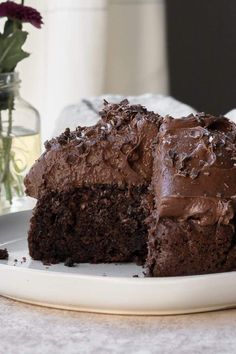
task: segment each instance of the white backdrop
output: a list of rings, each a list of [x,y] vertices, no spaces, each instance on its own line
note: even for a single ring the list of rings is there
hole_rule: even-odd
[[[39,109],[42,120],[42,140],[50,137],[54,128],[55,120],[66,105],[78,102],[83,97],[105,93],[138,94],[149,92],[166,94],[168,90],[168,81],[165,44],[165,15],[164,2],[160,0],[39,0],[26,0],[26,4],[36,7],[42,12],[45,24],[42,30],[35,29],[30,26],[25,26],[30,32],[29,39],[25,48],[32,53],[31,57],[20,64],[19,68],[22,80],[22,96],[33,104]]]

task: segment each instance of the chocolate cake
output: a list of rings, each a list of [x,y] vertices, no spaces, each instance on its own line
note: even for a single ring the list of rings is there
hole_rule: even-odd
[[[119,104],[109,104],[105,101],[105,107],[101,114],[101,119],[96,126],[84,128],[79,127],[72,133],[68,128],[61,136],[46,143],[46,151],[34,165],[25,180],[27,194],[38,199],[33,215],[29,232],[29,250],[32,258],[46,262],[57,262],[64,261],[69,258],[74,262],[127,262],[136,261],[143,264],[147,254],[147,227],[145,220],[149,213],[149,187],[152,175],[152,143],[157,135],[161,119],[158,115],[148,111],[140,105],[129,106],[127,99]]]
[[[148,241],[147,269],[150,276],[165,276],[201,274],[236,270],[236,244],[235,221],[236,189],[236,126],[224,117],[217,118],[209,115],[200,114],[177,120],[169,117],[165,118],[161,126],[157,144],[154,151],[154,161],[152,187],[155,200],[155,205],[151,220]]]
[[[64,262],[68,265],[83,262],[97,263],[102,262],[137,262],[145,265],[147,276],[169,276],[199,274],[236,270],[236,235],[235,231],[236,189],[236,125],[225,118],[201,114],[179,119],[169,117],[163,118],[139,105],[130,106],[125,99],[121,104],[105,104],[100,121],[93,127],[79,127],[73,133],[68,129],[60,136],[46,143],[46,150],[32,168],[25,180],[27,194],[38,200],[32,216],[28,238],[30,255],[35,259],[48,263]]]

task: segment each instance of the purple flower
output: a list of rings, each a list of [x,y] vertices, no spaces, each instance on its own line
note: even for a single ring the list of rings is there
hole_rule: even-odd
[[[7,2],[0,3],[0,17],[6,17],[17,21],[30,23],[34,26],[38,28],[41,28],[42,23],[43,25],[42,17],[38,11],[31,7],[18,4],[12,1],[5,1]]]

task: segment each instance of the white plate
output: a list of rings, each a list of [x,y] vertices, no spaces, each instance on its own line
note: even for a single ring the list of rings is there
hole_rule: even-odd
[[[0,216],[0,248],[7,247],[10,256],[8,261],[0,261],[0,294],[21,301],[46,306],[65,309],[96,312],[122,314],[155,315],[188,313],[213,310],[232,307],[236,306],[236,272],[197,276],[158,278],[144,278],[142,274],[143,269],[133,264],[125,264],[121,265],[109,264],[92,265],[88,264],[80,264],[72,269],[60,264],[47,267],[40,262],[31,260],[28,254],[27,243],[27,231],[30,215],[30,211]],[[26,263],[22,260],[26,256]],[[139,275],[138,279],[132,275]]]

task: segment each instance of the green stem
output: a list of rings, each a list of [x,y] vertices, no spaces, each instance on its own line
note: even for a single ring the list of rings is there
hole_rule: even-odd
[[[21,0],[21,4],[24,5],[24,0]]]
[[[3,128],[2,123],[2,114],[0,110],[0,136],[1,138]]]
[[[7,136],[10,137],[12,132],[12,109],[13,99],[11,96],[10,101],[9,109],[8,113],[9,111],[8,117],[9,117],[8,121],[8,125]]]
[[[2,137],[3,145],[3,152],[5,160],[4,167],[4,169],[1,182],[4,184],[6,194],[6,198],[10,203],[11,205],[12,201],[12,196],[11,179],[10,166],[11,158],[12,138],[11,133],[12,135],[12,115],[13,101],[13,97],[12,95],[9,99],[8,118],[8,126],[7,133],[6,137]]]

